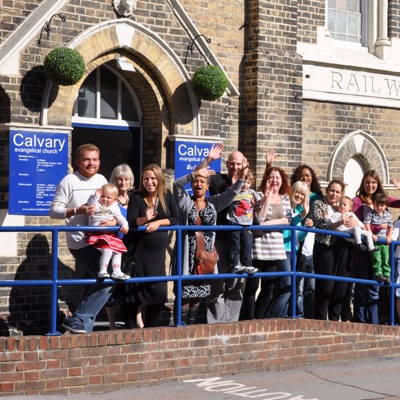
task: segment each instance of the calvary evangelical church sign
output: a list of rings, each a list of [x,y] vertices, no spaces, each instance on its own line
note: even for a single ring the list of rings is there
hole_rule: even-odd
[[[9,214],[28,215],[48,215],[51,202],[58,184],[67,173],[68,167],[68,134],[18,131],[10,131],[9,204]]]

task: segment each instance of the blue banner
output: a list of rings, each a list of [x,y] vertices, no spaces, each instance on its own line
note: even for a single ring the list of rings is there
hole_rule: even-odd
[[[10,131],[9,202],[9,214],[22,215],[48,215],[51,202],[54,196],[57,185],[67,173],[68,169],[68,134],[40,132],[18,131]]]
[[[175,140],[175,179],[183,176],[188,174],[199,164],[207,157],[212,146],[216,142],[201,142],[183,141]],[[210,163],[210,168],[217,172],[221,172],[221,159],[219,159]],[[190,183],[185,187],[189,193],[191,191]]]

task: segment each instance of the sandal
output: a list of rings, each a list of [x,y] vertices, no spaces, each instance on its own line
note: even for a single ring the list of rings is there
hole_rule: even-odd
[[[124,274],[121,275],[113,273],[112,272],[111,277],[114,280],[120,281],[124,281],[128,279],[130,279],[130,275]]]

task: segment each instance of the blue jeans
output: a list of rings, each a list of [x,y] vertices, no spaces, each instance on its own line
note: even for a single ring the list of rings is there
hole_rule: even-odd
[[[289,276],[275,278],[276,280],[274,295],[266,314],[266,318],[286,318],[287,316],[289,304],[289,300],[291,296],[291,277]],[[287,252],[287,259],[279,262],[277,270],[279,272],[291,272],[290,253],[291,252]]]
[[[362,323],[379,324],[378,306],[379,300],[379,285],[370,285],[355,283],[354,288],[354,321]],[[355,278],[362,279],[373,280],[374,276],[374,270],[373,270],[369,252],[358,252],[358,261],[356,266],[354,269],[354,274]]]
[[[252,266],[252,255],[253,235],[251,231],[245,229],[240,231],[228,231],[229,257],[229,262],[231,270],[240,263],[243,266]]]
[[[299,314],[303,314],[305,318],[313,319],[314,315],[314,306],[315,284],[315,279],[311,278],[301,278],[299,285],[299,295],[297,303],[298,309]],[[305,256],[307,260],[305,272],[313,274],[314,272],[313,255],[309,256]]]
[[[83,325],[86,332],[92,332],[95,320],[97,316],[111,295],[116,285],[117,284],[103,284],[102,281],[97,281],[94,285],[89,287],[76,309],[71,319],[76,322]],[[91,246],[87,246],[79,250],[73,249],[69,250],[79,264],[84,267],[84,278],[97,278],[98,269],[101,253]]]

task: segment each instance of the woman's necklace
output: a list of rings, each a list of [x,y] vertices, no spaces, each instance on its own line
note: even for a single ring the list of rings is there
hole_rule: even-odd
[[[272,194],[270,195],[270,199],[269,203],[272,204],[279,204],[281,202],[281,198],[279,194],[280,193],[275,193],[277,194]]]
[[[129,197],[130,196],[119,195],[117,200],[118,204],[119,204],[123,207],[127,206],[128,205]]]
[[[157,203],[158,197],[157,199],[157,195],[156,197],[144,198],[144,200],[147,206],[150,207],[155,207]]]
[[[201,210],[206,207],[206,200],[204,199],[194,199],[194,202],[197,210]]]

